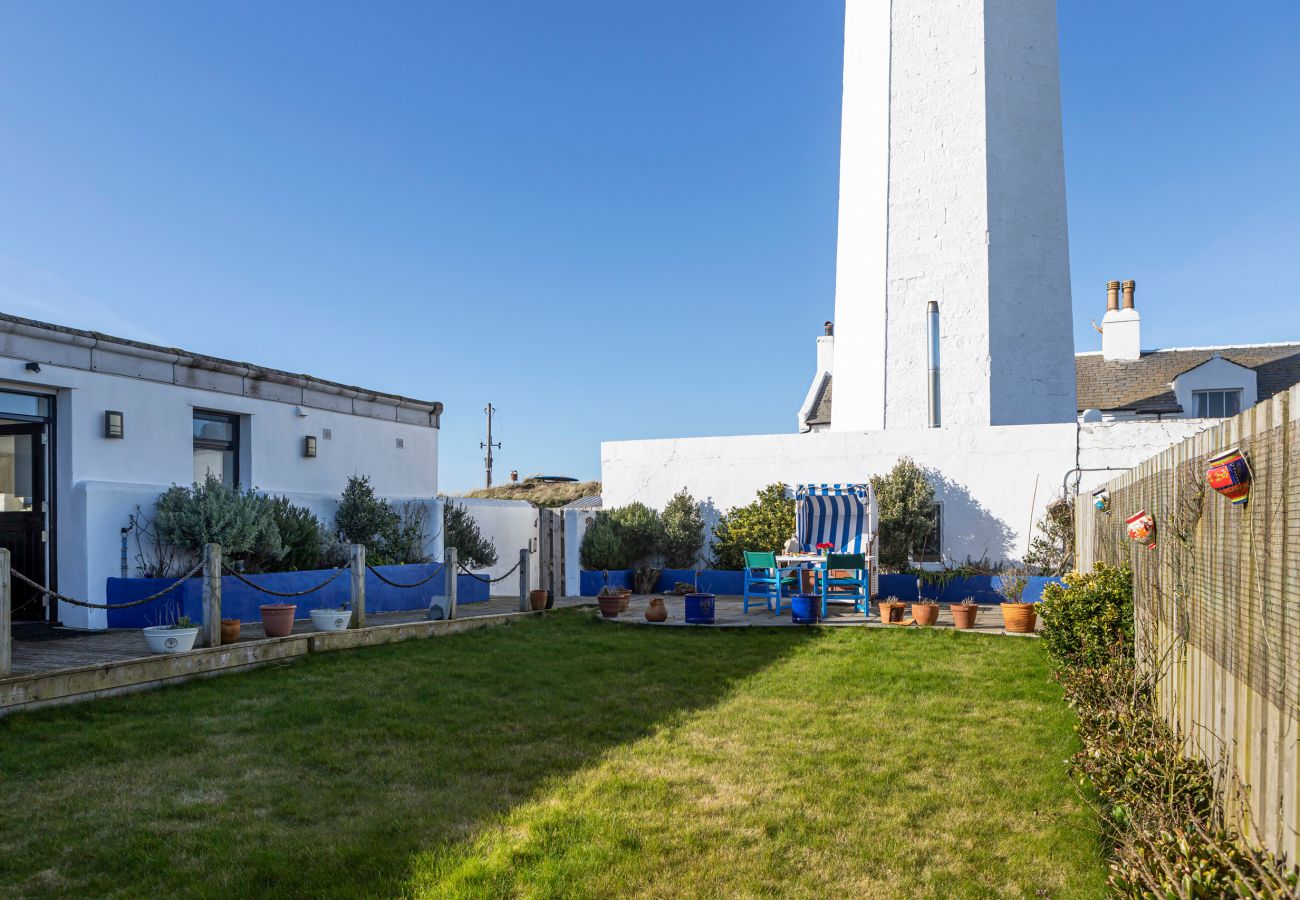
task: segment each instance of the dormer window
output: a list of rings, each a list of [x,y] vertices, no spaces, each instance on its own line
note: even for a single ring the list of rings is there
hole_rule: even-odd
[[[1193,399],[1194,415],[1199,418],[1220,418],[1236,416],[1241,410],[1241,389],[1225,389],[1221,390],[1198,390],[1193,392]]]

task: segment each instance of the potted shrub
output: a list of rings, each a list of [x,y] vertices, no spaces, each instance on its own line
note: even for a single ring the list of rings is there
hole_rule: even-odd
[[[918,626],[933,626],[937,621],[939,609],[939,604],[935,601],[927,599],[919,599],[911,604],[911,618]]]
[[[292,603],[272,603],[259,606],[264,632],[267,637],[281,637],[288,636],[292,631],[296,606]]]
[[[1029,575],[1027,570],[1017,567],[1012,567],[1004,571],[999,579],[999,592],[1004,599],[1001,605],[1004,622],[1004,630],[1009,633],[1032,633],[1035,629],[1037,617],[1035,605],[1024,600],[1024,593],[1028,585]]]
[[[604,618],[615,618],[623,610],[624,599],[620,591],[605,584],[597,595],[597,600],[601,614]]]
[[[633,576],[635,592],[643,595],[653,593],[661,573],[660,569],[647,564],[640,567],[636,570]]]
[[[955,628],[963,630],[972,628],[975,624],[979,608],[973,597],[967,597],[958,603],[949,604]]]
[[[896,597],[888,597],[877,601],[881,622],[885,624],[901,624],[904,620],[904,611],[907,605]]]
[[[163,624],[145,627],[143,632],[151,652],[165,654],[186,652],[192,649],[196,640],[199,628],[188,616],[181,615],[172,624]]]
[[[347,603],[337,607],[331,607],[311,610],[310,615],[313,626],[317,631],[328,632],[338,632],[345,631],[349,628],[351,621],[351,611]],[[292,611],[290,617],[290,631],[292,628]]]

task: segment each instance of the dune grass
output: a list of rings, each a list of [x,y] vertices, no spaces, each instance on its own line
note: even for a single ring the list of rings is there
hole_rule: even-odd
[[[310,658],[300,663],[0,721],[0,896],[858,896],[1100,896],[1105,873],[1093,818],[1066,780],[1062,760],[1072,751],[1071,718],[1050,681],[1039,642],[946,632],[787,629],[739,631],[631,628],[597,621],[584,611],[567,611],[503,628]]]

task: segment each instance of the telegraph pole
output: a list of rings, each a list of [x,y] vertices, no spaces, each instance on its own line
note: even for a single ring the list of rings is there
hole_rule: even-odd
[[[487,427],[486,436],[486,442],[480,442],[480,448],[485,449],[486,487],[492,487],[493,447],[498,449],[502,446],[499,442],[494,443],[492,439],[492,421],[495,410],[490,402],[485,409]]]

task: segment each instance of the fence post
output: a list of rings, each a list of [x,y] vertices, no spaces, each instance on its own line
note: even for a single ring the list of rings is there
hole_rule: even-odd
[[[0,547],[0,677],[9,676],[12,671],[11,619],[11,597],[10,550]]]
[[[365,579],[366,571],[365,546],[361,544],[353,544],[351,552],[351,582],[352,628],[364,628],[366,612],[365,607]]]
[[[519,579],[519,611],[522,612],[529,610],[529,574],[528,570],[530,551],[526,548],[520,550]]]
[[[444,571],[446,575],[445,579],[447,587],[448,606],[447,619],[455,619],[457,615],[458,587],[457,558],[458,552],[456,547],[448,547],[445,552]]]
[[[203,627],[202,631],[205,647],[218,647],[221,643],[222,585],[221,578],[222,553],[220,544],[209,543],[204,546],[204,564],[202,590]]]

